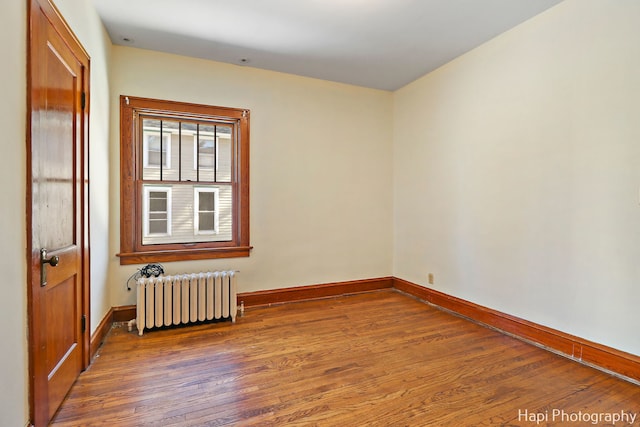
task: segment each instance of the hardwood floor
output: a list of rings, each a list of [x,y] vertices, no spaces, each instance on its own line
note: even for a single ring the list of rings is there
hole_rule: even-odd
[[[595,424],[587,416],[634,416],[635,425],[640,425],[640,387],[441,311],[390,289],[371,293],[246,310],[234,325],[228,322],[146,332],[142,337],[119,326],[111,331],[90,368],[80,376],[53,421],[53,426],[240,426],[247,425],[280,426],[535,426],[534,417],[548,417],[537,425],[614,425],[602,418]],[[621,420],[615,425],[631,425]]]

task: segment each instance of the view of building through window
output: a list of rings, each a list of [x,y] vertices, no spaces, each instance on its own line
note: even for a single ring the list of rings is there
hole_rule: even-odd
[[[183,121],[152,117],[142,117],[142,149],[143,211],[142,244],[227,241],[232,239],[232,210],[233,198],[231,184],[233,135],[231,126],[222,123]]]

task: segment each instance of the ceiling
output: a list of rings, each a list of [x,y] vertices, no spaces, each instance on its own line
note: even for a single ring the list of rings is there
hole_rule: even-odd
[[[385,90],[397,89],[509,29],[557,4],[562,0],[92,0],[114,44],[124,45],[317,78]]]

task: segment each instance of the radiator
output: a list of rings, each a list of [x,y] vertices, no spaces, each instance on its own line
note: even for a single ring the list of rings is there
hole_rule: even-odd
[[[137,324],[138,334],[142,335],[145,328],[149,328],[199,322],[216,319],[230,319],[235,323],[237,311],[237,295],[236,272],[232,271],[217,271],[212,272],[141,278],[136,282],[137,288],[137,316],[132,323]],[[128,329],[132,329],[131,322]]]

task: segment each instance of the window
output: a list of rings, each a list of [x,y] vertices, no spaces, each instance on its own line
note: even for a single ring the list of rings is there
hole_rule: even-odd
[[[195,215],[194,220],[194,232],[196,235],[209,234],[217,234],[219,230],[219,217],[218,213],[219,197],[219,188],[195,188],[194,207],[195,205],[194,211]]]
[[[144,186],[143,205],[143,242],[146,240],[148,244],[152,238],[159,236],[171,236],[171,187],[165,187]]]
[[[249,256],[250,251],[249,238],[249,110],[200,105],[122,96],[121,103],[121,249],[118,255],[122,264]]]

